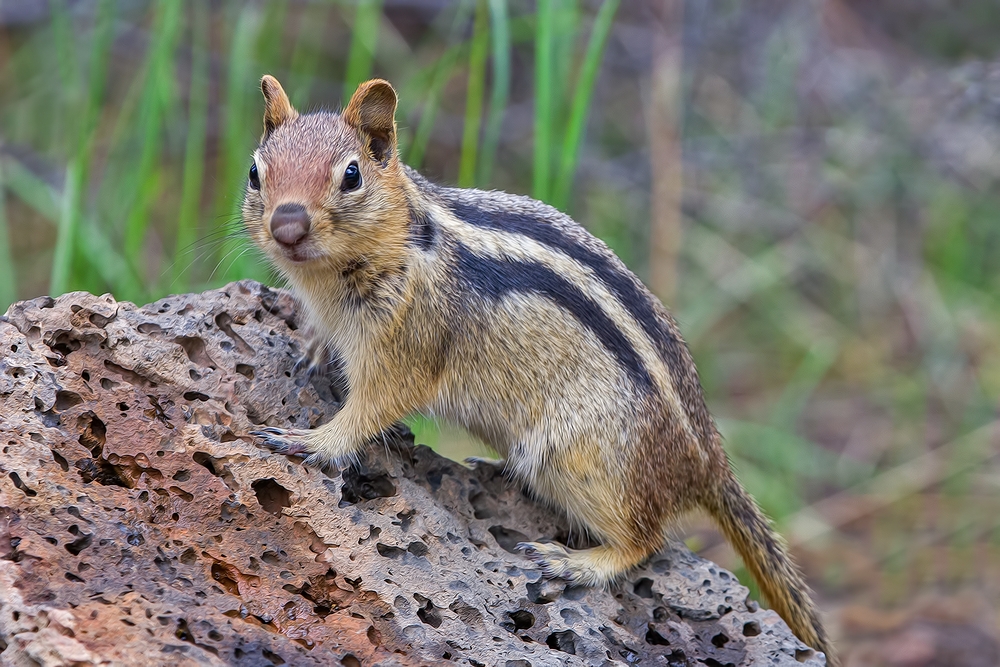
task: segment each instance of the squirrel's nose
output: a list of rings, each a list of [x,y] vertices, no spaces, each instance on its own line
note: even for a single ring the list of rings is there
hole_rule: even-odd
[[[272,216],[270,226],[272,237],[281,245],[290,246],[294,245],[306,236],[309,230],[310,222],[309,216],[304,206],[292,203],[286,203],[278,206]]]

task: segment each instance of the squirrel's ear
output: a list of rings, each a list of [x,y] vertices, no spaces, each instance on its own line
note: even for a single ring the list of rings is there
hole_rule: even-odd
[[[286,94],[278,81],[273,76],[265,75],[261,81],[261,87],[265,100],[264,123],[264,138],[266,139],[277,127],[298,117],[298,113],[292,106]]]
[[[396,151],[396,131],[394,117],[397,101],[396,92],[386,80],[374,79],[361,84],[342,113],[342,117],[344,121],[368,137],[370,150],[373,158],[385,166]]]

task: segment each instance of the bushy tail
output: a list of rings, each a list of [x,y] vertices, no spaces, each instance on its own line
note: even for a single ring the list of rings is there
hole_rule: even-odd
[[[743,487],[732,472],[727,470],[725,480],[705,500],[706,507],[753,576],[770,605],[785,621],[796,636],[809,646],[826,654],[828,667],[837,667],[839,662],[824,629],[819,613],[812,600],[810,590],[788,554],[782,539],[774,530],[753,499]]]

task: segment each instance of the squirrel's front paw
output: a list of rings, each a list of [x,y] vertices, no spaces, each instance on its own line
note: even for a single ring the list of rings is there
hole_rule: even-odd
[[[313,453],[308,446],[308,437],[311,431],[303,429],[284,429],[272,427],[268,427],[260,430],[251,431],[251,435],[259,439],[263,445],[275,452],[283,455],[307,457]]]

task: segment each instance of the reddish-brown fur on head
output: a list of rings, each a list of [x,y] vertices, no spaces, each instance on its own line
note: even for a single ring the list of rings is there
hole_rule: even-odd
[[[397,154],[395,124],[396,93],[388,82],[376,79],[361,84],[341,115],[324,112],[300,115],[292,106],[280,83],[270,75],[262,77],[261,88],[265,98],[264,133],[253,159],[260,187],[250,178],[243,206],[244,221],[255,241],[282,272],[334,270],[379,259],[383,263],[404,252],[408,230],[408,210],[403,176]],[[352,189],[344,175],[352,164],[360,172],[360,184]],[[288,230],[284,225],[295,225],[293,234]]]

